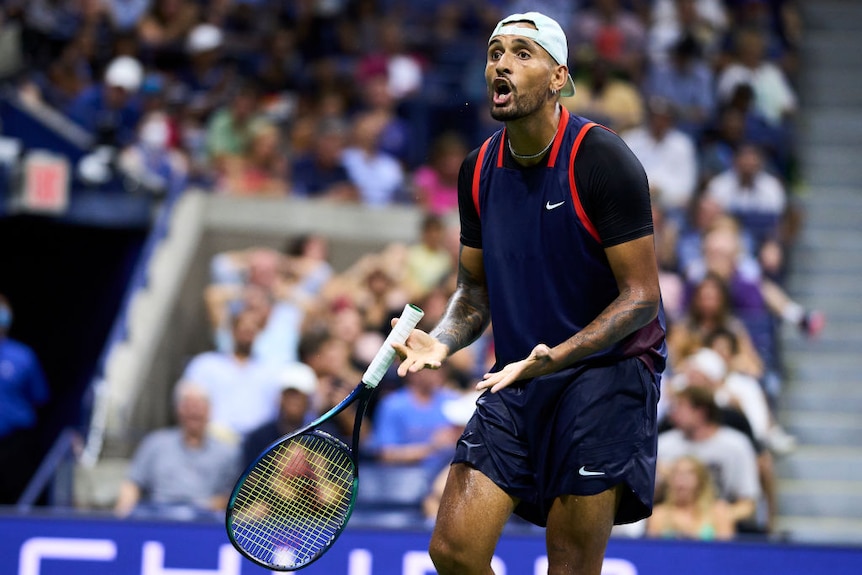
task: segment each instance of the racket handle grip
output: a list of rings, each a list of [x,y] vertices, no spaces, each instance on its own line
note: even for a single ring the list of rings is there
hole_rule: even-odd
[[[404,343],[419,321],[424,315],[424,311],[415,305],[407,304],[404,309],[396,325],[391,331],[364,373],[362,381],[367,387],[376,387],[380,382],[395,358],[395,351],[392,347],[392,343]]]

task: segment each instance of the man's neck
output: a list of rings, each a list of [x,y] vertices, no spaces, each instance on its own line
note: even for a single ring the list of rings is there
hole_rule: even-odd
[[[555,137],[561,120],[562,112],[561,106],[555,102],[553,108],[545,108],[528,117],[506,123],[507,135],[513,158],[519,165],[532,166],[542,162],[546,154],[551,149],[547,146]],[[545,153],[530,159],[519,158],[516,154],[524,156],[534,154],[544,149],[548,148]]]
[[[193,449],[196,449],[201,447],[204,441],[204,436],[200,435],[196,435],[188,434],[184,432],[183,435],[183,440],[186,446]]]

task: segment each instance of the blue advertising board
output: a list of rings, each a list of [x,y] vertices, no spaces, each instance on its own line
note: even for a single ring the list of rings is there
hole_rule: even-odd
[[[241,557],[230,544],[221,524],[117,520],[105,518],[0,515],[0,575],[255,575],[269,572]],[[862,548],[794,545],[774,543],[708,543],[621,539],[614,538],[609,545],[602,575],[656,575],[679,574],[716,575],[810,575],[814,574],[855,575],[862,573]],[[309,575],[431,575],[435,573],[426,549],[429,535],[428,530],[404,531],[349,528],[329,552],[301,573]],[[496,575],[538,575],[547,573],[543,536],[539,534],[522,535],[506,534],[497,549],[494,564]]]

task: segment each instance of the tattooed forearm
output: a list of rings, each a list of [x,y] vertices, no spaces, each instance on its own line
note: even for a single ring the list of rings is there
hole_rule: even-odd
[[[472,273],[463,265],[459,265],[457,288],[450,300],[445,313],[437,327],[432,330],[431,335],[447,346],[450,354],[468,345],[477,339],[489,324],[490,318],[488,295],[484,280]]]
[[[650,322],[655,318],[658,310],[658,303],[655,299],[640,297],[644,294],[622,293],[592,322],[562,345],[565,350],[563,362],[567,365],[573,363],[593,353],[601,350],[619,341]]]

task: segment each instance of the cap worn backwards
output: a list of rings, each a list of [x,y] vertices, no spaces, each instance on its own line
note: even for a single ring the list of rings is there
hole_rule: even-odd
[[[501,35],[517,35],[531,39],[544,49],[558,65],[568,66],[568,46],[566,36],[560,25],[553,19],[538,12],[528,12],[521,14],[513,14],[501,20],[497,25],[489,38],[489,44],[494,37]],[[576,91],[572,77],[568,74],[566,83],[559,94],[564,97],[573,96]],[[513,25],[520,22],[528,22],[533,24],[536,29]]]

